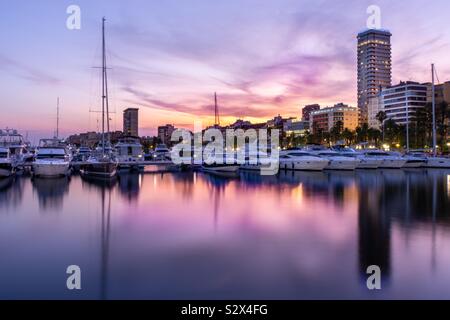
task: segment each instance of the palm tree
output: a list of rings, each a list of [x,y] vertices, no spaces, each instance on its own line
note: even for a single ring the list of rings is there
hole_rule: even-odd
[[[436,112],[436,128],[440,137],[440,146],[441,150],[443,150],[446,142],[447,132],[448,134],[448,128],[447,121],[450,117],[450,111],[449,104],[445,101],[443,101],[437,105]]]
[[[369,128],[368,131],[368,140],[374,142],[375,142],[376,145],[378,145],[378,142],[381,136],[381,131],[373,128]]]
[[[333,140],[335,142],[339,140],[340,140],[342,131],[343,129],[343,122],[341,121],[337,121],[335,125],[330,131],[330,136]]]
[[[343,140],[344,138],[345,140],[347,145],[351,145],[354,139],[354,133],[347,128],[345,128],[342,133]]]
[[[387,116],[385,112],[383,111],[379,111],[376,116],[376,118],[380,123],[380,127],[382,127],[383,139],[384,141],[384,122],[387,118]]]
[[[364,123],[363,125],[356,128],[357,141],[360,142],[366,142],[368,137],[368,132],[369,128],[367,123]]]

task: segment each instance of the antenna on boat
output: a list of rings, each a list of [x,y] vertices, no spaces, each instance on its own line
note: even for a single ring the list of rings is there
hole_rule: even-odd
[[[432,76],[432,122],[433,146],[433,156],[436,157],[437,153],[437,147],[436,149],[437,144],[436,137],[436,119],[435,110],[436,106],[435,93],[435,69],[434,62],[431,66]]]

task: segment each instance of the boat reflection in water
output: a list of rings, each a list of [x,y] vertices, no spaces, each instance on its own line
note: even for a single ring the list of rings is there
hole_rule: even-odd
[[[1,248],[3,257],[0,298],[172,299],[207,299],[398,298],[450,298],[450,250],[450,170],[419,169],[330,172],[281,172],[275,176],[262,176],[257,173],[241,172],[238,177],[230,178],[199,172],[125,174],[112,181],[73,176],[70,181],[52,187],[43,181],[17,178],[0,186],[0,221],[0,243],[10,244]],[[86,286],[75,295],[67,290],[59,272],[72,264],[80,265]],[[374,264],[381,268],[382,291],[368,291],[366,268]],[[63,215],[39,215],[34,212],[52,210],[56,205]],[[39,277],[26,272],[32,263],[41,272]],[[22,194],[12,202],[12,194]],[[26,287],[40,290],[22,290]]]
[[[44,212],[47,211],[61,210],[63,207],[63,202],[65,197],[68,196],[70,179],[69,177],[62,177],[50,179],[44,178],[36,178],[38,177],[32,179],[33,190],[35,191],[39,200],[39,206]]]

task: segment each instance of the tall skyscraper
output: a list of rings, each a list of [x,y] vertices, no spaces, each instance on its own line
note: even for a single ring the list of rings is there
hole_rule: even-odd
[[[368,107],[369,99],[377,96],[381,88],[391,86],[391,38],[392,34],[388,31],[371,29],[358,34],[357,61],[358,64],[357,85],[358,108],[360,113],[359,120],[360,124],[368,122]]]
[[[139,109],[135,108],[129,108],[123,111],[123,131],[125,135],[131,136],[138,137],[138,113]]]

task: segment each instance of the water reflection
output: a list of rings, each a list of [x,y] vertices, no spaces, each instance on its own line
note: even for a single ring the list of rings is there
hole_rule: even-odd
[[[118,177],[120,193],[126,199],[130,202],[132,202],[138,199],[141,186],[142,182],[142,176],[138,173],[120,173],[119,177]]]
[[[69,189],[70,178],[66,177],[59,178],[50,179],[40,178],[35,178],[31,179],[32,181],[33,188],[37,195],[38,196],[40,208],[45,212],[50,210],[55,211],[61,210],[63,207],[64,197],[68,195]]]
[[[22,201],[22,199],[24,184],[20,177],[10,177],[6,178],[0,179],[0,208],[4,208],[15,207],[19,205]]]
[[[101,192],[101,259],[100,266],[101,264],[100,277],[100,299],[105,300],[107,299],[108,285],[108,269],[109,257],[110,235],[111,213],[111,191],[104,189]]]
[[[67,291],[58,291],[59,281],[54,281],[54,264],[64,265],[75,261],[84,266],[86,275],[93,285],[83,290],[82,297],[107,299],[126,298],[187,298],[234,299],[361,298],[373,297],[366,289],[366,268],[371,265],[379,265],[382,271],[383,289],[381,296],[389,298],[433,297],[450,298],[450,253],[446,249],[450,241],[450,205],[449,184],[450,170],[432,170],[413,169],[343,172],[301,172],[281,171],[277,176],[265,176],[245,171],[234,178],[194,172],[122,174],[115,180],[89,179],[75,176],[70,179],[33,180],[23,177],[0,181],[0,207],[9,214],[0,214],[0,242],[13,245],[0,247],[5,260],[0,280],[7,289],[0,297],[23,297],[22,289],[30,279],[11,281],[11,274],[23,274],[31,261],[38,261],[42,270],[49,269],[42,279],[48,287],[33,282],[33,288],[47,288],[33,294],[34,298],[65,297]],[[35,211],[50,211],[56,208],[65,214],[57,216],[32,215]],[[50,260],[43,260],[42,256],[52,256]]]

